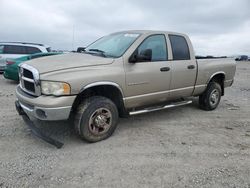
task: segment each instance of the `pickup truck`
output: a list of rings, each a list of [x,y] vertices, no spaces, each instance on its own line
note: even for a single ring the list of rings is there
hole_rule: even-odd
[[[236,67],[234,59],[225,58],[211,59],[196,59],[190,39],[187,35],[173,32],[140,30],[113,33],[103,37],[84,48],[78,53],[71,53],[48,57],[44,57],[25,62],[19,66],[20,83],[16,89],[16,107],[20,115],[32,122],[37,119],[46,121],[71,119],[77,133],[84,140],[90,142],[96,142],[107,138],[112,135],[117,125],[119,117],[124,117],[192,103],[191,97],[199,97],[199,106],[205,110],[214,110],[218,105],[226,87],[230,87],[233,83]]]

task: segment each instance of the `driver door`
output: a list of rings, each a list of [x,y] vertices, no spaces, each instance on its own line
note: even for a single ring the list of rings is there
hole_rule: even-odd
[[[165,35],[161,34],[157,34],[148,36],[139,46],[136,50],[137,56],[143,55],[145,51],[152,51],[152,56],[150,60],[141,60],[134,63],[129,62],[125,63],[126,87],[126,92],[125,103],[128,108],[132,108],[141,106],[145,106],[151,104],[166,101],[168,97],[169,87],[170,89],[171,71],[171,65],[168,59],[168,52]]]

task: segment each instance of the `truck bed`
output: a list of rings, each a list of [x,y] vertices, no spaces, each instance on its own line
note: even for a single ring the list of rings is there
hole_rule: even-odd
[[[196,60],[197,62],[198,67],[197,76],[196,85],[201,85],[205,83],[208,83],[212,77],[216,74],[220,73],[224,75],[225,77],[224,81],[225,83],[225,87],[228,87],[227,83],[228,83],[232,82],[235,74],[236,68],[236,64],[234,59],[232,58],[202,58]]]

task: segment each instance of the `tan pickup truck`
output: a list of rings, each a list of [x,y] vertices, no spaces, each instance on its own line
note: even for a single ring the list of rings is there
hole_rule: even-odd
[[[114,33],[101,38],[79,52],[35,59],[22,64],[19,69],[20,83],[16,90],[17,101],[16,106],[19,114],[28,117],[31,122],[35,119],[46,120],[60,120],[73,119],[76,132],[85,140],[89,142],[94,142],[102,140],[110,136],[117,126],[118,118],[187,104],[191,103],[190,96],[199,97],[200,108],[211,111],[217,107],[224,92],[224,88],[231,86],[233,82],[236,68],[235,60],[229,58],[207,59],[196,59],[192,45],[187,35],[172,32],[139,30],[141,31],[126,31]]]

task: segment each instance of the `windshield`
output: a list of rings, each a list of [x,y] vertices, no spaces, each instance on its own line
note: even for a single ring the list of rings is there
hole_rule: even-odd
[[[85,52],[89,53],[93,53],[100,54],[106,57],[119,57],[125,53],[125,52],[136,39],[138,38],[139,34],[137,33],[116,33],[118,34],[113,34],[106,36],[103,37],[91,44],[85,49]]]

